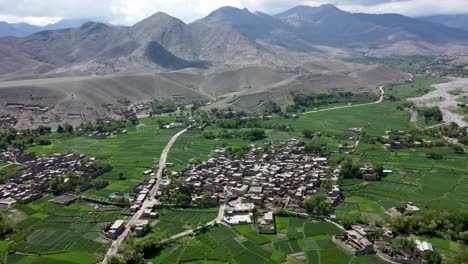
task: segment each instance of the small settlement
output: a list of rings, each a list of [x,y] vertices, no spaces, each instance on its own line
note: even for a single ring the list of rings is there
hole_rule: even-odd
[[[51,156],[38,158],[33,154],[23,154],[18,150],[11,149],[0,154],[0,160],[16,164],[24,167],[19,176],[9,180],[0,185],[0,204],[8,206],[15,202],[25,204],[42,197],[43,193],[49,191],[49,184],[52,180],[60,178],[65,184],[73,179],[70,177],[76,177],[82,179],[86,182],[106,172],[106,168],[98,168],[94,165],[95,159],[82,154],[70,154],[66,155],[58,153]]]
[[[297,209],[303,212],[303,204],[305,199],[313,196],[320,191],[327,191],[329,203],[336,207],[341,198],[338,183],[339,177],[339,170],[332,171],[327,164],[327,158],[311,155],[304,151],[304,142],[295,139],[291,139],[279,144],[266,144],[262,147],[252,146],[249,152],[241,159],[229,153],[226,148],[218,148],[214,150],[214,157],[199,164],[190,164],[186,171],[177,174],[173,183],[162,187],[164,192],[169,194],[169,198],[175,196],[181,186],[191,189],[191,205],[198,205],[205,203],[215,206],[222,204],[227,205],[227,215],[224,222],[232,225],[246,223],[254,223],[250,212],[256,207],[265,209],[284,208]],[[272,217],[267,211],[262,223],[270,222]]]

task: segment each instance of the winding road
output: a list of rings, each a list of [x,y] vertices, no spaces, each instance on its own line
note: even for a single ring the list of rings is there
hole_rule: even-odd
[[[322,112],[340,109],[344,109],[348,108],[359,107],[369,105],[379,104],[383,102],[385,93],[384,88],[384,86],[380,86],[379,88],[381,92],[380,98],[375,102],[361,104],[342,106],[329,108],[325,109],[309,111],[300,114],[302,115],[306,114]]]
[[[109,258],[110,257],[117,254],[119,248],[122,243],[126,238],[130,232],[130,228],[140,219],[145,209],[145,208],[153,206],[155,201],[154,196],[158,190],[162,179],[163,174],[166,164],[168,154],[173,145],[180,136],[188,130],[184,129],[173,136],[164,149],[161,154],[158,170],[156,175],[157,179],[156,183],[150,191],[139,210],[136,212],[128,222],[124,231],[116,240],[114,240],[111,246],[106,254],[102,263],[106,264]]]

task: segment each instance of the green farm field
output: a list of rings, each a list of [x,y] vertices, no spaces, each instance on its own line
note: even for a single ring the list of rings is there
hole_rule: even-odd
[[[47,201],[53,196],[46,196],[46,197],[26,205],[16,205],[7,211],[7,215],[12,221],[14,225],[15,233],[11,235],[10,241],[16,251],[26,254],[30,254],[32,256],[8,255],[7,263],[95,263],[101,260],[109,246],[109,242],[101,237],[99,233],[101,227],[104,223],[111,222],[117,219],[122,219],[121,213],[122,209],[111,207],[107,207],[97,211],[92,211],[93,206],[85,204],[80,204],[76,203],[69,206],[64,206],[51,203]]]
[[[432,150],[443,155],[445,159],[439,160],[433,160],[426,157],[426,149],[385,150],[380,145],[360,144],[353,158],[363,163],[370,162],[380,164],[386,168],[395,171],[392,175],[385,177],[382,181],[372,182],[364,182],[360,180],[343,180],[342,187],[345,197],[359,197],[364,199],[357,202],[361,208],[364,201],[369,201],[386,209],[396,206],[401,206],[406,202],[411,201],[424,208],[447,210],[468,210],[468,165],[466,154],[456,154],[449,148],[433,148]],[[377,212],[380,216],[382,213]]]
[[[35,152],[38,156],[45,155],[49,155],[53,153],[76,153],[88,155],[109,164],[113,167],[112,171],[99,177],[98,180],[107,180],[110,184],[102,190],[96,190],[92,189],[87,192],[87,195],[107,198],[112,192],[131,192],[135,185],[144,180],[148,180],[148,176],[143,176],[142,172],[153,167],[157,162],[162,151],[173,135],[180,131],[180,129],[166,130],[157,129],[155,123],[157,119],[144,119],[141,123],[145,124],[145,128],[128,128],[128,134],[116,135],[102,140],[90,139],[83,137],[75,137],[54,141],[51,145],[45,146],[35,146],[28,149],[27,152]],[[119,173],[123,173],[124,179],[119,180]]]
[[[205,233],[200,234],[193,238],[186,238],[173,243],[164,249],[150,261],[155,264],[164,263],[186,263],[190,262],[203,263],[237,263],[241,264],[276,263],[327,263],[335,264],[352,262],[357,264],[382,263],[376,256],[353,257],[335,245],[331,240],[332,235],[344,232],[334,225],[327,222],[313,222],[304,218],[286,217],[277,217],[277,221],[280,235],[265,235],[256,233],[251,225],[236,226],[232,228],[222,225],[214,227]],[[307,259],[303,261],[287,255],[303,252]]]
[[[159,237],[164,238],[183,232],[187,230],[193,229],[206,223],[211,221],[217,217],[218,213],[218,208],[214,208],[210,209],[185,209],[161,210],[159,219],[152,223],[152,233]]]

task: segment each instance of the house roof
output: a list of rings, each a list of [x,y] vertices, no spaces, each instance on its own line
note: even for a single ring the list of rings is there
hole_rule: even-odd
[[[434,251],[433,248],[432,244],[430,242],[426,241],[424,241],[416,240],[415,242],[418,249],[423,252],[426,251]]]

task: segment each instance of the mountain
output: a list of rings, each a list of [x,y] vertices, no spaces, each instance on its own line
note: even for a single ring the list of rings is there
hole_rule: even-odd
[[[32,34],[40,31],[41,27],[36,26],[25,23],[15,23],[11,24],[4,22],[0,22],[0,37],[7,36],[24,36]]]
[[[384,14],[378,15],[346,12],[339,9],[332,5],[323,5],[318,7],[302,6],[298,6],[275,16],[285,23],[295,28],[295,32],[304,39],[314,44],[325,45],[344,48],[375,48],[387,45],[391,45],[400,41],[408,41],[427,42],[436,44],[468,42],[468,32],[461,30],[396,14]]]
[[[100,21],[93,19],[65,19],[59,21],[56,23],[47,25],[42,27],[40,26],[31,25],[26,23],[15,23],[11,24],[4,22],[0,22],[0,37],[9,36],[15,36],[19,37],[26,36],[39,32],[47,30],[55,30],[69,28],[75,28],[79,27],[89,21]]]
[[[449,27],[461,29],[466,30],[468,31],[468,14],[459,14],[455,15],[438,15],[422,17],[419,17],[419,19],[430,22],[441,24]]]
[[[294,95],[311,93],[348,91],[363,94],[378,94],[378,85],[406,81],[410,76],[396,69],[379,66],[371,66],[347,63],[335,58],[335,54],[348,54],[354,50],[323,46],[324,40],[311,39],[306,27],[321,17],[346,16],[363,27],[374,24],[370,22],[361,22],[352,15],[329,6],[324,6],[311,15],[309,8],[299,7],[282,16],[275,16],[229,7],[219,9],[204,18],[189,24],[169,15],[160,12],[130,27],[108,25],[95,22],[88,22],[76,28],[43,31],[23,37],[0,37],[0,111],[13,114],[26,126],[30,116],[34,116],[34,125],[49,124],[51,115],[56,117],[53,122],[67,122],[75,124],[108,114],[107,106],[117,104],[119,98],[128,98],[133,101],[160,99],[213,100],[213,106],[260,112],[265,102],[271,100],[282,106],[290,104]],[[51,107],[44,113],[31,113],[5,107],[8,105],[38,105]],[[82,119],[76,119],[77,113],[82,113]]]

